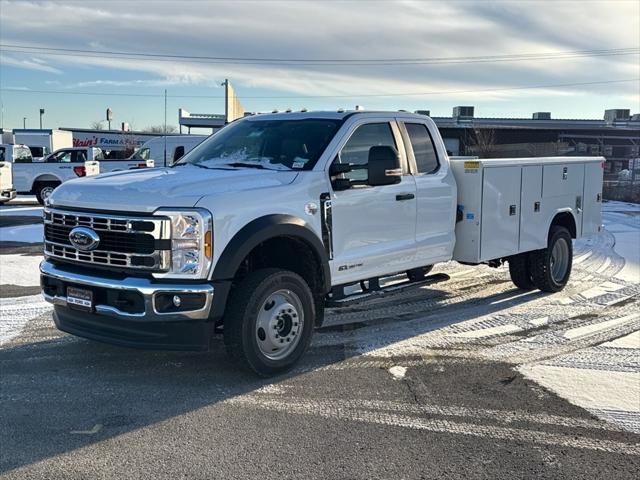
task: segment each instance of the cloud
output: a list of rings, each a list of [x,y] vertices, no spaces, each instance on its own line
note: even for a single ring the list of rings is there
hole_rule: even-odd
[[[40,71],[55,74],[62,74],[61,70],[47,64],[45,60],[37,58],[15,58],[11,56],[0,52],[0,65],[7,65],[24,69]]]
[[[544,9],[535,1],[507,2],[254,2],[146,2],[26,2],[4,1],[1,14],[2,42],[71,48],[234,57],[320,58],[413,58],[508,54],[630,47],[640,36],[640,8],[637,2],[544,2]],[[98,73],[98,79],[67,84],[68,88],[196,85],[214,87],[228,77],[249,96],[252,87],[295,95],[329,95],[466,90],[567,83],[638,77],[638,56],[605,57],[483,64],[387,66],[300,66],[236,65],[91,57],[80,54],[24,56],[12,53],[7,65],[53,73],[88,67],[114,71],[122,70],[150,76],[139,80],[110,80]],[[600,87],[584,87],[570,91],[559,87],[536,91],[536,95],[561,96],[585,94]],[[482,92],[483,99],[505,99],[525,92]],[[631,95],[636,84],[616,84],[615,90]],[[612,25],[624,35],[611,35]],[[472,94],[458,94],[455,98],[473,98]]]

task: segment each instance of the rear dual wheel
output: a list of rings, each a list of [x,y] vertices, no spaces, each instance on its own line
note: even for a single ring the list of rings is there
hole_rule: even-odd
[[[566,228],[558,226],[552,226],[549,235],[547,248],[517,255],[510,257],[508,261],[510,275],[513,282],[519,289],[528,290],[535,288],[545,292],[555,293],[562,290],[568,282],[571,272],[573,255],[571,235]]]

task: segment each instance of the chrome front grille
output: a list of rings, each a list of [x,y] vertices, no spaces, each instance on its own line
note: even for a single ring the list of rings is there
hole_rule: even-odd
[[[45,256],[63,261],[78,263],[160,272],[167,271],[171,262],[170,239],[170,220],[166,217],[157,216],[145,217],[130,217],[109,214],[77,212],[55,209],[45,209],[44,214],[45,238],[44,244]],[[76,227],[85,227],[93,230],[99,235],[100,241],[95,249],[88,251],[79,249],[70,241],[69,234]]]

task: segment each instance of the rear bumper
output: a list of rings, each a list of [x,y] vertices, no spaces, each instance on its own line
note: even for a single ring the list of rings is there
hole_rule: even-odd
[[[0,191],[0,203],[5,202],[12,200],[16,197],[17,193],[15,189],[6,189],[8,190],[4,190]]]
[[[80,273],[75,269],[58,266],[46,260],[40,264],[42,290],[45,299],[54,305],[54,321],[60,330],[86,338],[129,347],[180,350],[207,350],[215,327],[216,313],[220,308],[213,309],[215,287],[208,283],[197,284],[183,283],[160,283],[150,279],[133,277],[117,279]],[[71,308],[67,302],[66,290],[69,286],[93,291],[94,305],[91,312]],[[191,296],[197,300],[191,310],[189,305],[176,309],[170,305],[167,312],[167,302],[158,301],[168,295]],[[226,297],[227,285],[221,285],[221,297]],[[224,305],[226,298],[220,298]]]

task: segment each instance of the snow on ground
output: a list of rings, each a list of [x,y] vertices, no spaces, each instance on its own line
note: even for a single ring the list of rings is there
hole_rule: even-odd
[[[632,282],[640,283],[640,205],[621,202],[605,202],[603,205],[603,222],[607,230],[615,235],[616,242],[614,249],[618,254],[625,258],[625,265],[623,269],[614,276]]]
[[[25,325],[31,320],[36,318],[41,315],[52,310],[52,306],[44,300],[40,294],[16,298],[0,298],[0,344],[1,346],[20,334]]]
[[[28,225],[24,225],[5,227],[0,227],[0,242],[12,242],[35,243],[42,243],[44,236],[44,228],[43,224],[30,224]]]
[[[9,254],[5,255],[0,255],[0,284],[23,286],[38,286],[40,281],[39,272],[39,265],[43,258],[42,256],[25,255],[15,254]]]

